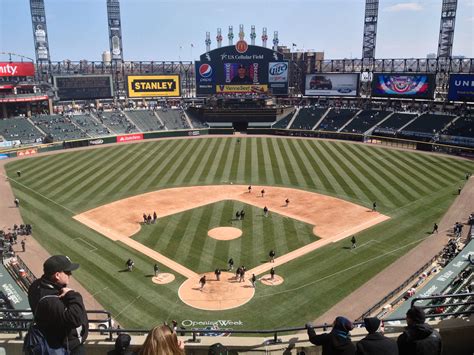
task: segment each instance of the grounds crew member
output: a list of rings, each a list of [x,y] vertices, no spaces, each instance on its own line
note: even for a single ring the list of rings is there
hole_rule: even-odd
[[[87,337],[88,333],[88,320],[82,297],[79,293],[68,287],[67,287],[70,280],[71,272],[79,268],[79,264],[72,263],[68,257],[63,255],[55,255],[46,260],[43,265],[44,274],[38,279],[33,282],[28,291],[28,300],[38,327],[45,337],[50,347],[55,348],[64,348],[69,349],[71,355],[85,354],[85,350],[83,344]]]

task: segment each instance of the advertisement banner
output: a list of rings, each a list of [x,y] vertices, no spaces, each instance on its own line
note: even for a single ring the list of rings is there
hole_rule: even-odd
[[[123,143],[125,142],[142,140],[144,139],[143,133],[135,133],[137,134],[120,135],[116,137],[116,142],[119,143]]]
[[[173,75],[150,75],[128,76],[127,79],[128,96],[132,98],[138,97],[178,97],[181,95],[180,90],[180,79],[179,75]]]
[[[66,76],[53,76],[54,85],[58,90],[58,96],[61,101],[80,100],[86,100],[99,99],[112,98],[113,94],[112,75],[72,75]]]
[[[215,70],[210,63],[202,63],[199,61],[195,61],[196,85],[196,89],[198,94],[205,95],[210,95],[215,93]]]
[[[38,153],[37,149],[35,148],[31,148],[33,149],[29,149],[18,151],[17,152],[17,157],[21,157],[34,155]]]
[[[0,77],[33,77],[35,74],[35,70],[33,62],[0,62]]]
[[[217,85],[216,88],[216,92],[219,93],[258,93],[256,94],[266,93],[268,90],[268,85]]]
[[[435,74],[421,74],[405,73],[393,74],[373,73],[372,90],[372,96],[406,98],[433,99],[435,84]]]
[[[288,80],[288,63],[286,62],[270,62],[269,64],[268,77],[268,82],[271,83],[286,83]]]
[[[451,74],[449,78],[449,83],[448,100],[453,101],[459,101],[474,102],[474,74]]]
[[[319,74],[310,74],[305,77],[305,95],[310,96],[358,96],[359,74],[333,73],[321,73]]]
[[[0,103],[5,103],[22,102],[26,102],[43,101],[48,100],[48,96],[46,95],[39,95],[41,96],[22,97],[2,98],[0,98]]]

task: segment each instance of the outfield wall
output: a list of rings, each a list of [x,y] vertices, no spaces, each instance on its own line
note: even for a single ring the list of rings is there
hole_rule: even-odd
[[[246,131],[248,135],[271,135],[291,137],[297,137],[329,139],[370,143],[396,148],[409,149],[441,153],[461,156],[474,159],[474,148],[461,147],[459,146],[390,137],[341,132],[264,128],[250,128]],[[49,144],[44,144],[26,147],[22,147],[0,150],[0,159],[29,156],[39,153],[66,149],[109,144],[134,142],[151,139],[179,137],[192,137],[208,135],[235,135],[234,128],[206,128],[204,129],[181,130],[171,131],[159,131],[143,133],[137,133],[82,139],[71,140]]]

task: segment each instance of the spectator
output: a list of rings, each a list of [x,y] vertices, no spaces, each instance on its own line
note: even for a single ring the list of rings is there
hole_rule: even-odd
[[[28,291],[28,300],[38,327],[46,338],[48,343],[51,348],[63,348],[68,349],[71,355],[85,354],[85,350],[83,344],[87,337],[88,333],[88,321],[87,316],[81,295],[72,289],[67,287],[71,274],[71,272],[79,268],[79,264],[72,263],[68,256],[56,255],[47,259],[43,265],[44,273],[41,278],[34,281]]]
[[[356,355],[376,355],[380,354],[389,355],[398,355],[398,350],[397,343],[393,340],[386,337],[379,331],[381,322],[379,318],[374,317],[372,318],[365,318],[364,323],[365,327],[369,334],[363,339],[358,342],[356,346],[357,350]]]
[[[184,346],[184,342],[181,341],[168,325],[160,325],[162,326],[157,326],[150,331],[143,345],[139,351],[137,355],[154,355],[158,354],[175,355],[185,355]]]
[[[334,320],[333,327],[330,333],[324,333],[320,335],[316,335],[314,328],[310,323],[306,323],[307,332],[309,337],[309,341],[313,344],[322,346],[322,355],[354,355],[356,352],[356,347],[351,341],[349,332],[353,329],[353,323],[344,317],[340,316]]]
[[[131,338],[130,334],[120,333],[117,338],[115,342],[114,350],[109,351],[106,355],[132,355],[133,353],[130,349]]]
[[[422,308],[414,306],[407,311],[406,316],[407,326],[402,334],[398,338],[397,342],[400,355],[441,355],[442,345],[441,338],[438,332],[429,325],[425,323],[425,314]]]

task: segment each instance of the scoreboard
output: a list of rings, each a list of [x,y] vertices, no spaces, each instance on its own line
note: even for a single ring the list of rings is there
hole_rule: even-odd
[[[71,76],[53,76],[54,86],[57,88],[60,101],[81,100],[105,99],[113,97],[113,84],[111,75],[75,75]]]

